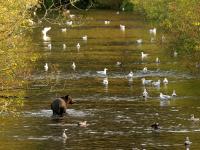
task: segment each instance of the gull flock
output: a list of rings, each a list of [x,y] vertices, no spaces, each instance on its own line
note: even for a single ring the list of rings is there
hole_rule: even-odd
[[[146,78],[144,77],[140,80],[143,82],[141,82],[144,87],[144,90],[141,95],[146,99],[148,98],[150,94],[148,92],[146,86],[152,85],[154,87],[160,88],[161,83],[161,79],[159,79],[156,81],[144,79]],[[51,38],[48,34],[49,32],[52,28],[50,27],[44,27],[42,30],[42,37],[45,42],[47,42],[47,47],[50,51],[52,49]],[[102,76],[104,77],[102,83],[104,84],[102,85],[108,86],[108,77],[107,73],[108,69],[107,68],[103,68],[105,69],[101,71],[96,71],[97,76]],[[177,96],[175,90],[172,91],[174,92],[170,95],[166,95],[161,92],[160,93],[158,97],[161,99],[159,100],[168,100],[172,98]],[[157,32],[157,29],[155,28],[151,28],[153,29],[149,29],[149,34],[152,36],[156,36]],[[142,51],[141,54],[141,60],[148,59],[146,58],[150,57],[149,54]],[[133,71],[130,71],[126,77],[130,80],[128,81],[133,81],[134,75]],[[165,87],[169,82],[168,80],[165,76],[162,82]],[[146,65],[142,70],[143,75],[144,74],[148,74],[148,70]],[[126,26],[121,24],[119,26],[121,31],[124,31],[125,33],[126,27]],[[49,69],[49,67],[47,61],[44,66],[44,69],[47,73]],[[87,41],[88,39],[88,35],[84,35],[81,37],[83,41]],[[76,64],[74,61],[71,66],[72,70],[75,71],[76,69]],[[66,25],[68,26],[72,26],[73,25],[73,21],[66,21]],[[81,47],[80,43],[77,43],[76,45],[76,49],[79,51]],[[103,24],[108,25],[112,22],[109,20],[105,20]],[[143,43],[143,39],[140,39],[136,40],[136,43],[141,44]],[[160,64],[160,59],[157,57],[156,56],[155,62],[156,64]],[[67,32],[68,29],[66,28],[61,28],[61,32]],[[120,67],[122,64],[122,63],[118,61],[115,65]],[[175,50],[174,54],[174,57],[177,57],[178,53]],[[67,48],[66,44],[63,44],[63,49],[65,49]],[[75,16],[76,15],[73,15],[73,19]]]

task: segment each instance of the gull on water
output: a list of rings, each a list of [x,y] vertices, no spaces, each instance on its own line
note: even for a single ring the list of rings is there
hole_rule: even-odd
[[[80,44],[78,42],[76,46],[79,51],[80,48]]]
[[[161,83],[160,79],[157,81],[152,82],[152,85],[158,87],[160,87],[160,83]]]
[[[168,95],[164,95],[163,93],[160,93],[160,99],[163,100],[167,100],[171,98],[172,97]]]
[[[68,138],[66,134],[67,129],[64,129],[62,134],[62,138],[65,139],[67,139]]]
[[[184,144],[186,149],[187,150],[189,150],[189,148],[192,143],[189,139],[189,137],[186,137],[185,140]]]
[[[108,84],[108,78],[104,78],[103,81],[103,85],[107,86]]]
[[[147,99],[146,98],[148,97],[148,93],[145,87],[143,93],[143,98]]]
[[[48,63],[45,63],[44,67],[45,71],[48,71]]]
[[[149,31],[150,34],[156,35],[156,33],[157,29],[155,28],[151,29]]]
[[[122,63],[118,61],[116,62],[116,66],[120,66]]]
[[[140,79],[142,80],[142,84],[144,85],[149,84],[153,81],[151,80],[147,80],[144,78]]]
[[[177,51],[174,51],[173,56],[176,57],[177,57],[178,54]]]
[[[176,97],[177,95],[175,90],[173,90],[172,97]]]
[[[143,52],[141,52],[141,57],[144,58],[148,56],[150,54],[147,54]]]
[[[47,46],[50,51],[52,48],[52,44],[50,42]]]
[[[158,64],[159,62],[160,64],[160,59],[157,57],[155,62]]]
[[[66,32],[67,29],[66,28],[62,28],[61,30],[62,32]]]
[[[107,73],[107,70],[109,69],[105,68],[104,67],[104,71],[97,71],[97,73],[101,75],[105,75],[106,77]]]
[[[127,76],[130,78],[134,77],[133,76],[133,72],[131,70]]]
[[[79,123],[78,121],[78,126],[83,127],[87,127],[88,123],[87,125],[87,121],[80,121]]]
[[[75,72],[76,66],[75,62],[74,61],[71,66],[71,67]]]
[[[147,71],[147,67],[144,67],[142,71],[144,72],[142,73],[147,73],[148,69]]]
[[[104,23],[105,25],[110,24],[110,21],[109,20],[105,20]]]
[[[199,121],[200,119],[199,118],[195,118],[193,113],[192,115],[191,113],[191,117],[190,120],[195,121]]]
[[[163,82],[164,84],[168,84],[168,79],[166,78],[164,78]]]
[[[49,30],[51,30],[51,27],[45,27],[42,31],[43,35],[46,35]]]
[[[120,30],[125,31],[125,25],[120,25]]]
[[[47,33],[50,29],[51,31],[51,27],[45,27],[42,31],[43,36],[43,40],[46,41],[50,41],[51,39],[48,35],[47,37]]]
[[[71,21],[66,21],[66,23],[69,27],[70,26],[74,23]]]
[[[141,39],[139,39],[135,41],[139,44],[140,44],[144,41]]]
[[[69,16],[72,20],[73,18],[74,20],[75,16],[74,14],[70,14]]]
[[[63,44],[63,49],[66,49],[66,44]]]
[[[87,41],[88,38],[87,35],[85,35],[81,38],[85,41]]]

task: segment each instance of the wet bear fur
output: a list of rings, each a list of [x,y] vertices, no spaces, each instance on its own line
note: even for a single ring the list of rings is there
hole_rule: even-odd
[[[58,98],[55,99],[51,104],[51,108],[53,112],[53,116],[56,116],[63,117],[63,116],[66,112],[66,110],[69,104],[73,104],[72,98],[68,95],[66,95],[66,96]]]

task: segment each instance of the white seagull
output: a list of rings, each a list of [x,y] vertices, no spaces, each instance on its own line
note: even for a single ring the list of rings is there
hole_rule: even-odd
[[[110,24],[110,21],[109,20],[105,20],[104,23],[105,25]]]
[[[80,44],[78,42],[76,46],[79,51],[80,48]]]
[[[81,38],[85,41],[87,41],[88,37],[87,39],[87,35],[85,35]]]
[[[66,21],[66,23],[69,27],[70,26],[74,23],[71,21]]]
[[[143,73],[147,73],[148,69],[147,71],[147,67],[144,67],[143,69]]]
[[[131,70],[128,75],[129,78],[132,78],[133,76],[133,72]]]
[[[48,35],[47,37],[47,33],[50,29],[51,31],[51,27],[45,27],[42,31],[43,36],[43,40],[46,41],[50,41],[51,39]]]
[[[189,139],[189,137],[186,137],[184,144],[186,149],[187,150],[189,150],[189,148],[192,143]]]
[[[146,54],[143,52],[141,52],[141,57],[144,58],[148,56],[150,54]]]
[[[66,44],[63,44],[63,49],[66,49]]]
[[[74,61],[71,66],[74,71],[75,71],[76,67],[76,65]]]
[[[87,121],[80,121],[79,123],[78,121],[78,126],[83,127],[87,127]]]
[[[172,97],[176,97],[177,95],[175,90],[173,90]]]
[[[62,134],[62,138],[65,139],[67,139],[68,138],[65,131],[67,131],[67,129],[64,129]]]
[[[163,93],[160,93],[160,99],[163,100],[167,100],[171,98],[172,97],[168,95],[164,95]]]
[[[67,29],[66,28],[62,28],[61,30],[62,32],[66,32]]]
[[[45,63],[44,67],[45,71],[48,71],[48,63]]]
[[[164,78],[163,82],[164,84],[168,84],[168,79],[166,78]]]
[[[125,31],[125,25],[120,25],[120,30]]]
[[[146,98],[148,97],[148,93],[145,87],[143,93],[143,98],[147,99]]]
[[[149,84],[153,81],[151,80],[147,80],[144,78],[140,79],[142,80],[142,84],[144,85]]]
[[[97,71],[97,73],[101,75],[105,75],[106,77],[107,73],[107,70],[109,69],[105,68],[104,67],[104,71]]]
[[[161,83],[160,79],[157,81],[152,82],[152,85],[158,87],[160,87],[160,81]]]
[[[155,62],[158,64],[159,62],[160,64],[160,59],[157,57]]]
[[[195,118],[193,113],[192,115],[191,113],[191,117],[190,120],[195,121],[199,121],[200,119],[199,118]]]
[[[149,31],[150,34],[156,35],[156,33],[157,29],[155,28],[151,29]]]
[[[139,44],[140,44],[144,41],[141,39],[139,39],[135,41]]]

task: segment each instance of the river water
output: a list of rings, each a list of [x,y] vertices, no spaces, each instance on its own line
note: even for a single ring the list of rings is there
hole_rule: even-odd
[[[33,44],[37,52],[41,56],[34,66],[34,70],[28,78],[29,84],[26,93],[28,97],[24,101],[24,105],[17,117],[7,116],[1,124],[0,145],[0,149],[8,150],[19,149],[21,150],[50,149],[58,150],[63,149],[71,149],[76,150],[83,149],[87,150],[94,149],[107,149],[124,150],[128,149],[167,150],[178,150],[185,149],[184,145],[185,137],[188,136],[192,142],[191,150],[200,150],[200,122],[190,120],[191,113],[200,118],[200,80],[187,72],[179,55],[173,56],[173,51],[168,51],[163,48],[167,43],[168,36],[162,41],[163,34],[158,28],[156,36],[149,33],[149,29],[154,27],[147,24],[142,17],[136,14],[121,12],[117,15],[115,11],[91,11],[75,13],[76,17],[80,17],[75,21],[76,25],[69,27],[62,25],[52,25],[45,23],[33,30]],[[51,117],[52,113],[50,109],[50,105],[53,99],[68,94],[77,102],[67,108],[67,115],[61,120],[53,120]],[[156,81],[160,78],[161,82],[160,88],[150,85],[142,85],[141,79],[144,78]],[[160,100],[159,96],[160,92],[171,95],[173,90],[176,90],[177,96],[169,100]],[[49,41],[44,41],[42,35],[41,30],[46,26],[51,26],[51,30],[47,33],[51,40]],[[103,85],[103,80],[106,76],[98,75],[96,71],[102,70],[107,67],[107,73],[108,85]],[[155,132],[150,126],[157,121],[160,125],[160,130]],[[87,121],[88,127],[80,127],[76,124],[80,121]],[[145,101],[142,97],[143,89],[146,88],[149,96]],[[62,137],[62,133],[64,129],[68,129],[66,133],[69,139],[65,140]],[[148,54],[147,58],[141,59],[141,51]],[[170,81],[166,86],[162,82],[165,77]],[[72,62],[76,63],[76,70],[71,69]],[[133,79],[127,76],[130,71],[133,71]],[[126,26],[125,31],[120,30],[120,24]],[[142,72],[143,67],[149,68],[146,74]],[[136,39],[144,39],[141,44],[136,43]],[[155,63],[156,57],[160,58],[160,64]],[[84,41],[81,37],[88,35],[88,40]],[[45,71],[44,66],[48,62],[48,71]],[[67,27],[67,31],[62,33],[61,29]],[[104,20],[110,20],[110,24],[105,24]],[[80,42],[80,50],[75,46]],[[62,48],[64,43],[67,48]],[[51,48],[47,47],[51,42]],[[121,65],[116,64],[121,61]]]

